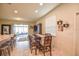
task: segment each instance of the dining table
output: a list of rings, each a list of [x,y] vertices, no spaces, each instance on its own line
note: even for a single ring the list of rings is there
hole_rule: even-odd
[[[13,34],[8,34],[10,35],[0,35],[0,46],[13,38],[11,37],[15,37],[14,36]]]

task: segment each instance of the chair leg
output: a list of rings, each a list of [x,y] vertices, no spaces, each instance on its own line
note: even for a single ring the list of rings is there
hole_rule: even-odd
[[[52,56],[51,46],[50,49],[50,56]]]
[[[8,55],[10,56],[11,55],[10,52],[10,48],[6,49],[8,50]]]
[[[45,51],[43,52],[44,54],[45,57]]]
[[[50,51],[50,56],[52,56],[51,49]]]
[[[35,55],[37,55],[37,49],[35,49]]]
[[[45,55],[45,50],[44,49],[42,50],[44,57]]]
[[[31,52],[32,54],[32,50],[31,48]]]
[[[5,48],[3,51],[3,55],[6,56],[7,56],[7,50]]]
[[[45,57],[45,50],[46,48],[44,46],[43,51]]]
[[[2,52],[0,48],[0,57],[2,54]]]

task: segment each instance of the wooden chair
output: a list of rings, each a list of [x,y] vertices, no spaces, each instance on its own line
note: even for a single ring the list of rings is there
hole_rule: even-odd
[[[7,49],[8,51],[9,56],[10,56],[12,51],[11,50],[11,46],[12,42],[10,40],[5,43],[8,47]]]
[[[15,37],[17,36],[13,36],[12,38],[11,36],[10,43],[10,48],[12,52],[15,47],[16,43],[16,41]]]
[[[11,45],[11,50],[12,52],[14,48],[16,43],[15,44],[16,40],[15,42],[14,38],[11,38],[10,43],[11,41],[10,47]]]
[[[35,36],[36,47],[39,51],[40,53],[42,45],[41,44],[41,37],[37,35],[33,35]]]
[[[52,37],[52,35],[48,33],[46,34],[45,35],[44,40],[44,44],[43,45],[41,44],[39,45],[39,49],[44,55],[45,56],[48,51],[50,53],[50,57],[52,55],[51,50]]]
[[[52,37],[52,35],[48,33],[46,35],[45,33],[44,44],[44,54],[45,56],[46,52],[50,52],[50,56],[52,55],[51,51],[52,53],[51,49]]]
[[[10,56],[11,51],[10,50],[10,46],[9,42],[5,42],[1,47],[0,45],[0,56]]]
[[[32,53],[33,49],[35,51],[35,55],[37,55],[37,49],[36,44],[35,37],[31,35],[29,35],[29,40],[31,53]]]

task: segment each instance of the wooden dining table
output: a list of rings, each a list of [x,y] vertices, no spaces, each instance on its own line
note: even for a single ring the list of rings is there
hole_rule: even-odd
[[[11,40],[11,38],[15,35],[11,34],[9,35],[0,35],[0,46],[6,42],[10,40]]]

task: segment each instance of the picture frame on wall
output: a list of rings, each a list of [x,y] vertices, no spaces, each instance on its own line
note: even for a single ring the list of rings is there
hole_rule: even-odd
[[[2,36],[4,34],[11,34],[11,25],[7,24],[2,24],[1,27],[1,32]]]
[[[41,34],[42,34],[42,24],[40,23],[35,25],[34,26],[34,32]]]

